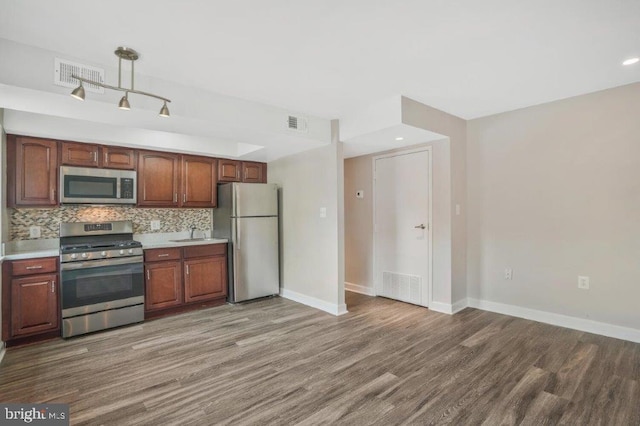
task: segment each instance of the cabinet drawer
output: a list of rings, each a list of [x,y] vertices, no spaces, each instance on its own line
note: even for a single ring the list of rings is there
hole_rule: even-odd
[[[186,259],[200,257],[214,256],[221,255],[225,255],[227,251],[227,244],[209,244],[207,245],[202,245],[190,246],[184,247],[184,258]]]
[[[180,248],[160,248],[158,249],[149,249],[144,251],[144,258],[145,262],[163,261],[170,260],[180,260],[181,256],[180,252]]]
[[[11,270],[13,276],[31,275],[35,274],[55,272],[58,270],[57,266],[58,258],[36,258],[38,259],[17,260],[11,262]]]

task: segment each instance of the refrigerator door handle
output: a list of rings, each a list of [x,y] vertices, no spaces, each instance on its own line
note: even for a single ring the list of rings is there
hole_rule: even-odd
[[[240,250],[240,224],[238,220],[236,220],[235,223],[235,233],[236,249],[239,250]]]

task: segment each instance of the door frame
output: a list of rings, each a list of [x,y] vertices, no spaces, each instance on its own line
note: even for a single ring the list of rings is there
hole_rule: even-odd
[[[373,260],[372,265],[373,269],[372,273],[373,281],[373,295],[377,296],[379,292],[378,290],[381,283],[377,282],[377,278],[376,273],[377,269],[376,254],[377,240],[376,195],[376,160],[411,154],[426,151],[428,152],[428,216],[427,221],[428,230],[427,234],[428,246],[428,267],[429,269],[427,279],[427,305],[428,309],[432,305],[433,281],[433,243],[432,239],[433,231],[432,220],[433,198],[433,153],[432,146],[424,146],[422,147],[396,151],[384,154],[373,156],[372,161],[372,178],[373,182],[372,186],[373,190],[372,198],[373,222]]]

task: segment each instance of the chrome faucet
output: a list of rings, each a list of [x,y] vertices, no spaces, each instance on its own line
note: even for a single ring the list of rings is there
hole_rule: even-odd
[[[191,225],[190,228],[190,239],[194,239],[194,231],[196,230],[196,226],[195,225]]]

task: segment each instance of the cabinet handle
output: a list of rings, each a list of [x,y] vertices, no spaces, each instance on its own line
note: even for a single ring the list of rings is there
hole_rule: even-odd
[[[160,254],[156,257],[167,257],[170,255],[167,253],[163,253],[165,254]]]
[[[186,203],[186,193],[184,193],[183,196],[183,203]]]
[[[104,154],[104,163],[107,164],[108,162],[108,154],[106,151]]]
[[[50,199],[51,201],[55,200],[55,190],[56,189],[52,188],[50,190]]]
[[[174,193],[174,197],[173,202],[176,203],[177,203],[177,193]]]
[[[37,265],[35,266],[28,266],[24,269],[31,270],[41,269],[44,267],[41,265]]]
[[[147,280],[150,280],[150,271],[148,268],[147,273]]]
[[[51,293],[55,293],[55,281],[52,281],[51,284]]]
[[[186,268],[186,274],[189,275],[189,266],[187,263]]]
[[[96,162],[97,164],[98,158],[98,153],[99,152],[95,151],[93,153],[94,162]]]

